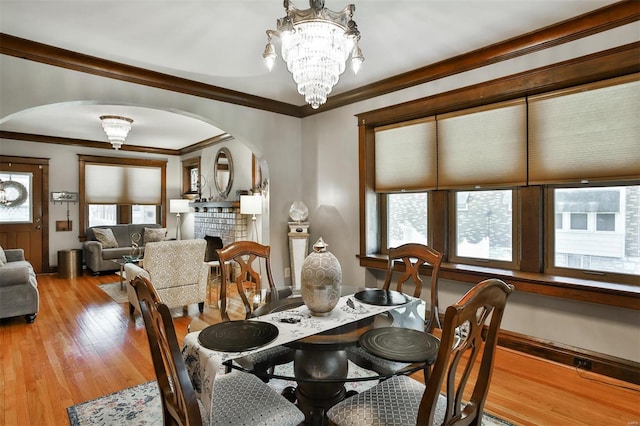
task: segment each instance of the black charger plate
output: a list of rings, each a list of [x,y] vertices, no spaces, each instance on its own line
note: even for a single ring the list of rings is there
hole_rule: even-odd
[[[367,351],[377,356],[390,360],[400,362],[427,362],[431,363],[435,361],[439,349],[440,341],[438,338],[432,335],[418,330],[395,327],[383,327],[370,330],[361,335],[359,339],[359,344]]]
[[[256,349],[269,343],[278,337],[279,331],[275,325],[263,322],[247,320],[241,320],[218,323],[207,327],[202,330],[198,336],[198,340],[201,345],[208,349],[227,352],[241,352]]]
[[[405,304],[411,300],[404,294],[394,290],[373,289],[371,290],[365,290],[354,294],[354,298],[355,298],[364,303],[381,306],[392,306]]]

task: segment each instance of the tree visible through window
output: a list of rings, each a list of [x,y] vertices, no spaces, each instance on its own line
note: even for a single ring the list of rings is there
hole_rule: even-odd
[[[395,247],[407,243],[415,243],[428,244],[428,224],[427,220],[428,216],[427,212],[428,208],[428,195],[425,191],[424,193],[410,193],[388,194],[387,197],[388,208],[387,217],[388,231],[387,235],[388,243],[388,247]]]
[[[461,257],[512,262],[513,242],[512,190],[494,190],[482,191],[456,191],[456,213],[455,217],[456,235],[456,256]]]

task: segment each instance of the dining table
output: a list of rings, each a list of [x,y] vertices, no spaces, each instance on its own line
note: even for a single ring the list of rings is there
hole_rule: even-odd
[[[341,295],[334,309],[326,316],[314,316],[306,306],[300,294],[293,291],[290,297],[270,299],[268,293],[259,299],[267,301],[254,311],[255,316],[248,320],[240,320],[214,324],[199,331],[189,333],[185,336],[182,353],[197,396],[202,402],[206,411],[211,409],[215,376],[225,371],[225,366],[248,371],[233,361],[245,356],[283,346],[294,350],[293,376],[277,375],[269,371],[250,371],[267,381],[273,378],[296,381],[297,387],[286,390],[305,415],[305,424],[324,425],[327,421],[325,413],[328,409],[348,396],[344,384],[350,381],[384,380],[390,376],[372,372],[368,375],[352,378],[348,377],[349,362],[346,349],[360,344],[363,337],[370,334],[372,330],[390,330],[382,336],[373,336],[369,343],[377,344],[378,339],[394,342],[391,332],[409,330],[424,334],[427,339],[428,357],[419,361],[409,360],[407,367],[394,374],[407,374],[424,368],[435,360],[439,339],[424,332],[425,302],[421,299],[390,290],[370,289],[354,286],[342,286]]]

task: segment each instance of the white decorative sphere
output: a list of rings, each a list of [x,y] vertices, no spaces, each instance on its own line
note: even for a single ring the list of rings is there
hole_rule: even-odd
[[[301,201],[296,201],[292,203],[292,204],[289,210],[289,216],[291,220],[297,222],[301,222],[307,219],[308,215],[308,209],[306,205]]]

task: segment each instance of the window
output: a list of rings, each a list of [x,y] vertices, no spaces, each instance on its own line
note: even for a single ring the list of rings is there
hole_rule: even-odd
[[[454,258],[481,259],[485,261],[514,262],[514,221],[512,211],[514,191],[510,190],[483,190],[479,191],[454,191],[454,217],[455,239]]]
[[[596,231],[615,231],[615,215],[607,213],[596,214]]]
[[[570,218],[570,229],[575,230],[587,230],[587,214],[581,213],[571,213]]]
[[[93,204],[89,204],[88,209],[88,227],[96,226],[109,225],[114,225],[118,223],[117,218],[117,206],[114,204],[107,205]]]
[[[88,226],[114,225],[120,223],[147,224],[154,224],[159,223],[159,206],[155,205],[129,205],[107,204],[88,204]]]
[[[425,191],[424,193],[411,193],[387,194],[387,242],[388,247],[395,247],[407,243],[417,243],[428,244],[428,195]]]
[[[197,167],[193,167],[189,169],[190,180],[189,181],[189,192],[197,192],[199,188],[199,184],[198,184],[200,179],[199,177],[200,175],[199,170]]]
[[[452,92],[358,115],[360,166],[360,255],[362,267],[382,268],[386,248],[422,237],[435,249],[444,253],[454,272],[472,281],[480,271],[476,268],[467,269],[464,265],[484,266],[481,275],[492,276],[489,268],[510,269],[516,277],[551,282],[546,274],[562,277],[579,277],[611,283],[637,284],[640,259],[640,212],[637,192],[640,130],[635,112],[639,106],[640,73],[569,87],[557,83],[555,91],[528,96],[522,91],[508,94],[509,100],[485,106],[472,100],[452,105],[451,98],[479,99],[486,95],[484,87]],[[428,214],[424,210],[425,233],[406,217],[414,215],[405,207],[403,198],[428,192]],[[571,194],[573,188],[597,191],[592,194]],[[623,182],[624,191],[612,190]],[[594,245],[594,236],[601,247],[586,249]]]
[[[556,272],[567,269],[574,269],[576,273],[595,273],[640,275],[640,186],[635,185],[627,186],[611,186],[568,188],[550,188],[553,198],[553,212],[549,212],[556,220],[552,237],[553,255],[551,271]],[[557,217],[570,216],[570,225],[569,230],[557,225]]]
[[[137,223],[156,223],[164,225],[165,217],[163,213],[166,202],[166,160],[155,160],[118,157],[110,157],[79,155],[80,183],[80,227],[81,231],[80,240],[84,242],[84,230],[90,226]]]
[[[33,189],[32,186],[33,177],[32,173],[18,172],[7,173],[7,172],[0,173],[1,186],[4,191],[5,201],[7,203],[0,208],[0,222],[5,223],[28,223],[32,222]]]
[[[563,214],[561,213],[556,213],[555,216],[555,229],[563,229],[564,224],[563,223]]]
[[[131,223],[136,224],[152,224],[159,223],[157,219],[157,205],[131,205],[132,212],[131,217]]]
[[[183,194],[199,194],[201,189],[201,171],[200,167],[201,159],[199,156],[182,161],[182,190]]]

